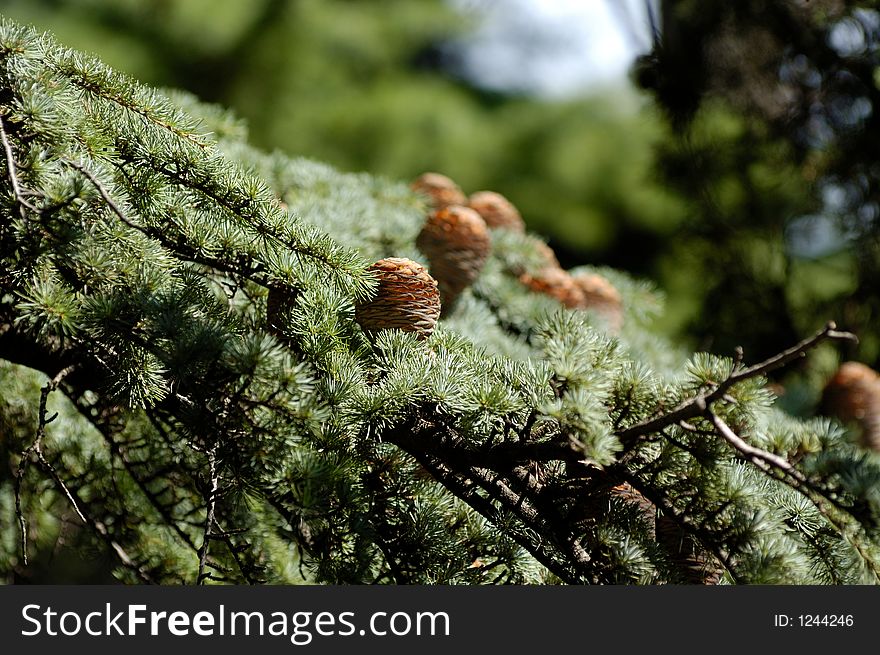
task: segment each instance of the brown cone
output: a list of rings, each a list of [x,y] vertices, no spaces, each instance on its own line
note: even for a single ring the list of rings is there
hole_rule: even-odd
[[[880,453],[880,375],[869,367],[858,362],[850,361],[842,364],[825,386],[822,398],[822,407],[825,412],[835,416],[844,422],[858,424],[861,431],[861,443],[868,448]]]
[[[431,172],[426,172],[414,180],[410,185],[411,189],[429,197],[432,208],[440,208],[450,205],[465,205],[468,199],[458,185],[450,178],[439,173]]]
[[[417,247],[427,256],[431,274],[437,280],[442,305],[444,312],[451,307],[461,292],[476,280],[488,257],[491,245],[489,232],[483,219],[473,210],[463,206],[454,205],[431,212],[416,241]]]
[[[651,532],[651,536],[654,537],[656,529],[655,527],[657,510],[655,505],[642,494],[628,483],[623,483],[616,486],[611,489],[611,494],[624,501],[637,507],[642,518],[645,522]]]
[[[717,585],[723,574],[723,568],[693,537],[683,531],[677,523],[670,517],[661,515],[657,517],[655,526],[657,543],[664,549],[669,556],[683,584]]]
[[[547,244],[542,241],[538,241],[536,244],[535,249],[539,256],[543,261],[545,266],[551,268],[562,268],[552,248]]]
[[[584,308],[586,300],[583,292],[570,275],[561,268],[547,267],[533,274],[526,273],[519,276],[519,280],[530,289],[535,292],[551,296],[568,308]]]
[[[613,332],[619,332],[623,324],[623,313],[622,302],[619,292],[607,279],[597,274],[582,273],[573,277],[575,282],[584,294],[585,298],[585,308],[593,310],[603,318]]]
[[[371,332],[388,329],[398,329],[417,333],[420,338],[427,338],[432,332],[440,315],[440,297],[436,281],[421,264],[405,258],[387,258],[378,261],[368,268],[377,275],[379,285],[375,295],[371,300],[358,304],[355,309],[355,318],[364,331]]]
[[[520,213],[512,203],[501,194],[491,191],[479,191],[470,196],[467,203],[469,207],[478,212],[490,228],[503,228],[518,232],[525,232],[525,225]]]

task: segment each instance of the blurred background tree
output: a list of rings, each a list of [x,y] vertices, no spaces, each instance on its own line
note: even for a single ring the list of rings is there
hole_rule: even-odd
[[[673,242],[665,245],[678,273],[661,276],[670,294],[697,292],[696,311],[686,323],[688,332],[713,341],[705,344],[723,351],[740,342],[753,352],[768,353],[821,316],[832,316],[860,335],[861,343],[842,354],[876,365],[880,362],[880,270],[877,149],[880,136],[877,113],[880,19],[875,2],[787,0],[730,3],[666,0],[660,3],[654,49],[634,67],[634,79],[652,93],[681,137],[663,142],[658,151],[661,175],[689,201],[686,224]],[[806,375],[808,382],[786,403],[794,411],[809,411],[815,399],[815,388],[837,362],[828,359]],[[699,270],[701,281],[695,286],[688,277]]]
[[[468,192],[488,187],[505,193],[521,210],[530,228],[547,236],[565,266],[608,265],[656,281],[669,302],[660,328],[691,347],[727,354],[738,344],[756,358],[771,354],[830,317],[861,336],[861,345],[842,354],[831,348],[786,383],[785,406],[795,414],[813,413],[821,384],[842,356],[880,365],[878,219],[876,72],[879,20],[875,2],[832,0],[586,2],[617,18],[617,28],[645,53],[634,65],[630,84],[623,80],[548,95],[538,82],[562,75],[566,34],[538,29],[524,0],[356,2],[333,0],[3,0],[0,10],[11,18],[53,31],[67,45],[94,52],[113,66],[149,84],[189,89],[203,99],[231,107],[249,123],[253,144],[326,161],[342,169],[409,179],[428,169],[452,175]],[[473,47],[488,25],[519,53],[512,73],[490,65],[492,51]]]

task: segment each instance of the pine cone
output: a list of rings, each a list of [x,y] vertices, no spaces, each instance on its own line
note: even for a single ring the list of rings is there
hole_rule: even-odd
[[[537,241],[536,244],[535,249],[540,257],[544,261],[544,265],[549,268],[562,268],[553,250],[549,245],[542,241]]]
[[[668,554],[680,578],[680,582],[686,584],[717,585],[723,574],[723,568],[695,539],[683,531],[671,517],[661,515],[657,517],[655,525],[657,542]]]
[[[501,194],[491,191],[480,191],[471,195],[468,200],[468,206],[478,212],[490,228],[503,228],[518,232],[525,232],[525,225],[520,213],[512,203]]]
[[[519,276],[519,280],[530,289],[535,292],[551,296],[567,307],[581,309],[585,307],[586,300],[583,292],[568,273],[561,268],[547,267],[533,274],[526,273]]]
[[[417,247],[427,256],[431,274],[437,280],[443,311],[448,311],[461,292],[476,280],[488,257],[491,244],[489,232],[483,219],[473,210],[463,206],[454,205],[431,212],[416,241]]]
[[[604,319],[612,332],[619,332],[623,323],[623,313],[622,302],[619,292],[607,279],[597,274],[583,273],[572,277],[585,296],[585,308],[593,310]]]
[[[437,282],[421,264],[405,258],[388,258],[377,261],[367,269],[377,273],[379,284],[376,294],[371,300],[358,304],[355,309],[355,318],[365,332],[393,329],[416,332],[420,338],[427,338],[432,332],[440,315],[440,299]]]
[[[450,178],[439,173],[431,172],[426,172],[414,180],[410,185],[411,189],[429,197],[431,206],[435,208],[440,208],[452,205],[463,205],[467,203],[467,198],[459,186]]]
[[[850,361],[842,364],[826,385],[823,391],[821,406],[824,412],[835,416],[843,422],[858,424],[861,432],[861,443],[865,447],[880,453],[880,375],[869,367],[858,362]]]

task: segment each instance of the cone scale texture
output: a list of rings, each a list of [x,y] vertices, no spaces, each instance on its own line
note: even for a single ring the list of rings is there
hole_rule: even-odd
[[[547,267],[533,274],[524,274],[519,277],[520,281],[532,291],[553,297],[566,307],[574,309],[583,309],[586,303],[584,293],[569,274],[561,268]]]
[[[612,331],[618,332],[623,324],[623,313],[621,296],[615,287],[605,278],[596,274],[580,274],[573,277],[574,281],[583,293],[585,300],[585,308],[594,311],[604,319]]]
[[[437,280],[442,305],[444,311],[451,307],[462,291],[472,284],[478,277],[489,255],[491,244],[489,232],[483,219],[473,210],[465,207],[454,205],[431,212],[416,241],[416,245],[427,257],[431,275]]]
[[[468,206],[478,212],[490,228],[500,228],[520,232],[525,232],[525,224],[520,213],[508,199],[499,193],[491,191],[480,191],[471,195],[468,200]]]
[[[368,301],[358,304],[355,309],[355,319],[367,333],[390,329],[414,332],[421,338],[427,338],[433,331],[440,314],[440,297],[436,281],[421,264],[405,258],[385,258],[374,263],[368,269],[377,275],[379,285],[375,296]]]
[[[431,172],[426,172],[414,180],[410,186],[412,190],[428,197],[432,206],[437,209],[451,205],[463,205],[467,203],[467,198],[459,186],[450,178],[439,173]]]

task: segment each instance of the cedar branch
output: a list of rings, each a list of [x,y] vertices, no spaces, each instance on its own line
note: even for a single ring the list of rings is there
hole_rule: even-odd
[[[827,340],[857,341],[857,337],[851,333],[837,330],[834,321],[827,323],[825,327],[814,335],[783,351],[753,366],[736,370],[713,388],[683,401],[673,409],[617,432],[617,436],[625,448],[636,444],[640,438],[650,434],[656,434],[666,427],[700,416],[713,403],[724,398],[728,391],[739,382],[766,374],[804,356],[808,351]]]

